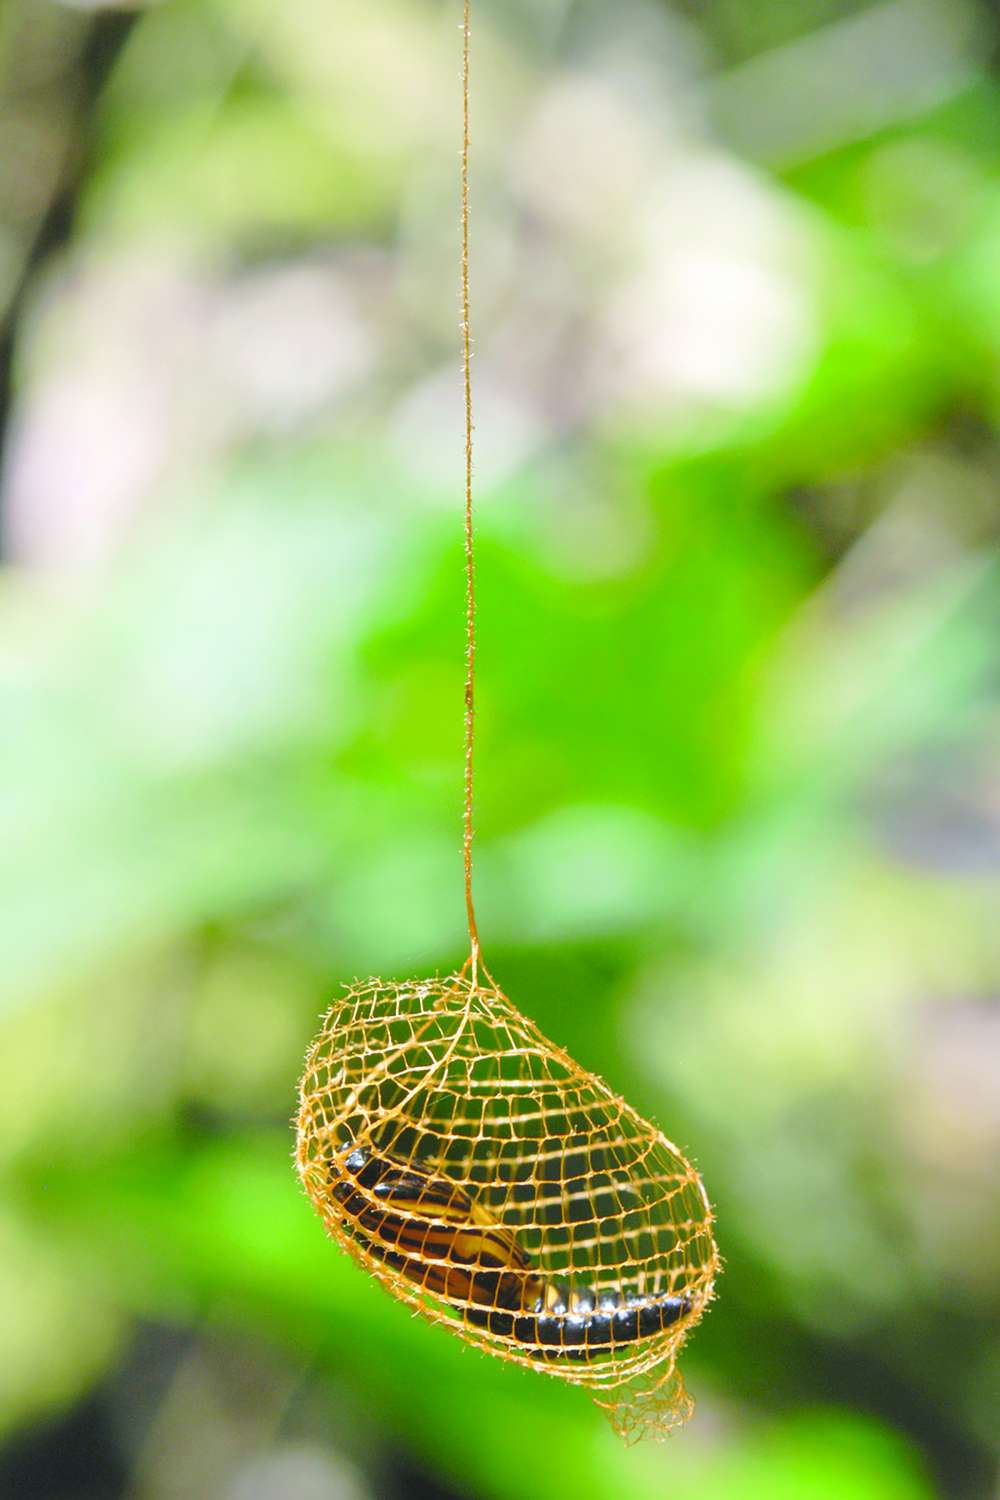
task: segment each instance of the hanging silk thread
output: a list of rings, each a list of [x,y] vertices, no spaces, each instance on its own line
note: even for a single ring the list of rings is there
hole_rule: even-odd
[[[473,514],[473,420],[469,270],[470,0],[464,0],[462,33],[461,314],[465,416],[465,524],[466,620],[463,864],[470,956],[457,974],[400,982],[374,978],[354,983],[333,1003],[308,1054],[299,1092],[296,1160],[300,1179],[332,1239],[393,1296],[485,1353],[587,1388],[626,1440],[665,1436],[693,1409],[677,1368],[677,1354],[712,1298],[719,1265],[710,1204],[698,1173],[675,1144],[537,1028],[498,987],[482,959],[472,893],[475,732],[476,611]]]

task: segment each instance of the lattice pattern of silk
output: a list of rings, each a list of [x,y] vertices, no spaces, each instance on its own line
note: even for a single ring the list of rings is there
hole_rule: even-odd
[[[711,1298],[718,1264],[710,1206],[697,1171],[665,1136],[539,1031],[492,982],[468,967],[448,978],[394,984],[376,980],[355,984],[331,1009],[308,1057],[300,1089],[297,1162],[302,1182],[332,1237],[396,1297],[489,1353],[589,1388],[627,1439],[661,1435],[689,1415],[691,1404],[676,1369],[677,1352]]]

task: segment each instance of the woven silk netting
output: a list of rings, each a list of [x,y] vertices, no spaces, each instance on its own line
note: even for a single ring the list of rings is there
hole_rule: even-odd
[[[490,1354],[588,1387],[626,1438],[663,1435],[692,1409],[674,1365],[679,1348],[710,1300],[718,1264],[710,1207],[696,1171],[663,1135],[538,1031],[491,981],[471,979],[468,969],[448,978],[392,984],[377,980],[356,984],[334,1005],[310,1051],[300,1089],[297,1162],[303,1184],[332,1237],[394,1295]]]

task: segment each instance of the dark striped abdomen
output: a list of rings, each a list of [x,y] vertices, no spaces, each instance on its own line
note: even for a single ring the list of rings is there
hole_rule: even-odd
[[[422,1287],[439,1295],[491,1309],[521,1307],[525,1299],[525,1285],[530,1284],[532,1296],[537,1295],[536,1278],[530,1275],[531,1263],[513,1232],[498,1224],[451,1181],[422,1174],[419,1170],[358,1147],[344,1160],[345,1175],[333,1183],[332,1193],[362,1232],[364,1241],[379,1258]]]
[[[484,1314],[475,1309],[469,1309],[469,1320],[479,1326],[528,1346],[542,1359],[562,1354],[575,1359],[586,1359],[589,1354],[622,1347],[659,1334],[692,1312],[689,1299],[661,1293],[627,1298],[620,1293],[602,1293],[599,1298],[590,1290],[574,1292],[564,1297],[552,1298],[553,1283],[547,1283],[547,1301],[556,1303],[547,1310],[541,1303],[530,1312],[513,1313],[501,1310]]]
[[[356,1235],[378,1258],[428,1292],[465,1304],[464,1314],[470,1324],[524,1345],[539,1358],[585,1359],[591,1354],[613,1350],[659,1334],[693,1311],[688,1299],[659,1292],[643,1296],[626,1296],[617,1291],[570,1288],[560,1281],[546,1280],[535,1270],[513,1231],[502,1225],[452,1182],[360,1147],[349,1151],[339,1171],[331,1166],[332,1193],[356,1227]]]

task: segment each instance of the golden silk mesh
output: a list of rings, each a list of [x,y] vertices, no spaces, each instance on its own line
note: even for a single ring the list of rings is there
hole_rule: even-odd
[[[302,1182],[331,1236],[393,1295],[468,1342],[498,1357],[588,1388],[626,1440],[663,1435],[689,1415],[691,1407],[675,1364],[680,1347],[711,1299],[718,1261],[708,1200],[696,1170],[664,1135],[543,1035],[482,972],[468,966],[452,977],[396,983],[372,979],[349,988],[330,1010],[308,1056],[300,1090],[296,1163]],[[650,1336],[604,1348],[563,1350],[515,1335],[504,1316],[497,1332],[466,1287],[447,1278],[457,1220],[471,1217],[465,1210],[440,1211],[433,1243],[419,1240],[428,1222],[426,1204],[393,1209],[395,1230],[420,1232],[403,1269],[389,1242],[361,1224],[377,1193],[351,1180],[344,1161],[361,1147],[367,1159],[393,1163],[409,1180],[434,1182],[439,1201],[446,1201],[441,1184],[454,1184],[457,1203],[473,1205],[477,1223],[499,1227],[487,1238],[512,1246],[521,1257],[516,1272],[533,1298],[540,1287],[584,1288],[622,1303],[670,1297],[686,1309],[683,1318]],[[437,1286],[435,1291],[415,1280],[415,1271]]]
[[[463,0],[463,118],[461,168],[461,284],[465,433],[466,620],[464,878],[471,956],[463,971],[446,978],[395,983],[374,979],[353,986],[333,1005],[307,1058],[298,1112],[297,1169],[330,1235],[394,1296],[489,1354],[589,1388],[626,1440],[664,1435],[689,1416],[692,1406],[676,1366],[678,1351],[712,1297],[718,1262],[709,1203],[697,1172],[675,1146],[519,1012],[482,966],[472,896],[472,835],[476,641],[472,506],[473,444],[469,275],[469,152],[470,2]]]

